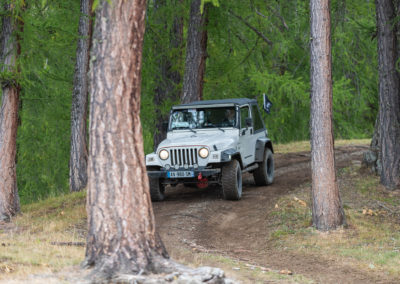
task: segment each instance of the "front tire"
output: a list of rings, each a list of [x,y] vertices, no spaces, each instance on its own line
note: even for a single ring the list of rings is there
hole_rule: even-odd
[[[154,201],[163,201],[165,198],[165,185],[161,184],[161,182],[159,178],[151,178],[149,177],[150,192],[151,200]]]
[[[266,148],[264,152],[264,155],[263,162],[259,163],[259,167],[253,172],[253,175],[256,185],[260,186],[271,185],[274,179],[274,164],[273,155],[272,151],[268,148]]]
[[[165,185],[162,184],[160,178],[149,177],[149,183],[151,200],[154,201],[161,201],[165,199]],[[147,167],[147,170],[150,171],[156,171],[160,169],[157,167]]]
[[[236,160],[233,160],[226,164],[222,168],[222,175],[221,179],[224,199],[229,200],[239,200],[242,195],[242,175],[240,163]]]

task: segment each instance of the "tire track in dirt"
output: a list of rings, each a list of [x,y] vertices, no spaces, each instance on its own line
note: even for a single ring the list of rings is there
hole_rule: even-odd
[[[167,197],[164,202],[154,203],[154,210],[158,229],[165,244],[173,256],[174,249],[183,246],[189,247],[200,247],[211,252],[225,255],[254,264],[268,267],[276,270],[287,269],[312,279],[318,283],[393,283],[392,279],[387,279],[384,275],[370,274],[352,269],[340,263],[335,262],[334,258],[330,260],[322,260],[315,257],[296,254],[292,252],[288,252],[281,248],[272,247],[268,240],[268,214],[273,207],[277,199],[295,189],[300,185],[311,181],[310,164],[310,153],[306,152],[299,153],[275,154],[275,180],[272,185],[265,187],[258,187],[254,185],[253,177],[249,174],[245,174],[243,178],[243,196],[239,202],[223,200],[221,189],[215,186],[202,190],[180,186],[167,189]],[[361,161],[362,153],[368,147],[362,146],[338,147],[335,151],[336,168],[341,168],[351,165],[352,161]]]

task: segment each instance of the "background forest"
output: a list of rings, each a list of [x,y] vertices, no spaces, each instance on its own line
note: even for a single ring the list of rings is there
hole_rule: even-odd
[[[264,117],[272,141],[281,143],[309,139],[309,96],[310,92],[309,57],[309,2],[299,0],[278,1],[266,0],[250,0],[246,1],[208,1],[207,54],[203,99],[246,97],[261,99],[261,94],[266,92],[273,103],[272,114]],[[21,53],[19,57],[21,93],[20,120],[17,142],[18,151],[17,160],[18,189],[22,204],[69,191],[68,181],[70,149],[70,118],[79,14],[79,0],[29,1],[24,11],[19,11],[24,26],[20,35]],[[377,43],[375,37],[375,1],[365,0],[345,1],[333,0],[331,4],[332,26],[333,101],[335,138],[371,138],[378,107]],[[143,56],[142,83],[142,108],[141,113],[146,154],[153,150],[153,137],[157,120],[154,94],[160,77],[160,62],[167,60],[172,70],[183,78],[185,55],[185,47],[190,5],[187,0],[149,0]],[[162,101],[161,112],[168,113],[171,105],[178,102],[183,83],[173,84],[171,99]],[[177,21],[181,23],[183,40],[178,45],[171,45],[171,37]]]

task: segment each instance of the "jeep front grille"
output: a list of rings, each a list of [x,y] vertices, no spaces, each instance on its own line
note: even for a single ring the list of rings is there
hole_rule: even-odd
[[[171,165],[174,166],[176,165],[183,166],[185,165],[192,166],[195,164],[198,164],[198,149],[196,148],[177,148],[175,149],[170,149],[170,155]]]

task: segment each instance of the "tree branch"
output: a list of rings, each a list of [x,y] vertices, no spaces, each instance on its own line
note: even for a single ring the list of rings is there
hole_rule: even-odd
[[[286,30],[290,30],[289,29],[288,25],[287,25],[285,20],[281,15],[278,10],[275,9],[269,5],[267,5],[267,8],[271,10],[274,14],[274,15],[280,19],[283,26]],[[258,10],[257,13],[259,13]]]
[[[263,33],[258,30],[243,18],[241,16],[237,15],[231,10],[229,10],[229,13],[241,21],[249,28],[252,30],[261,38],[267,43],[270,45],[273,45],[273,42],[268,39]]]

